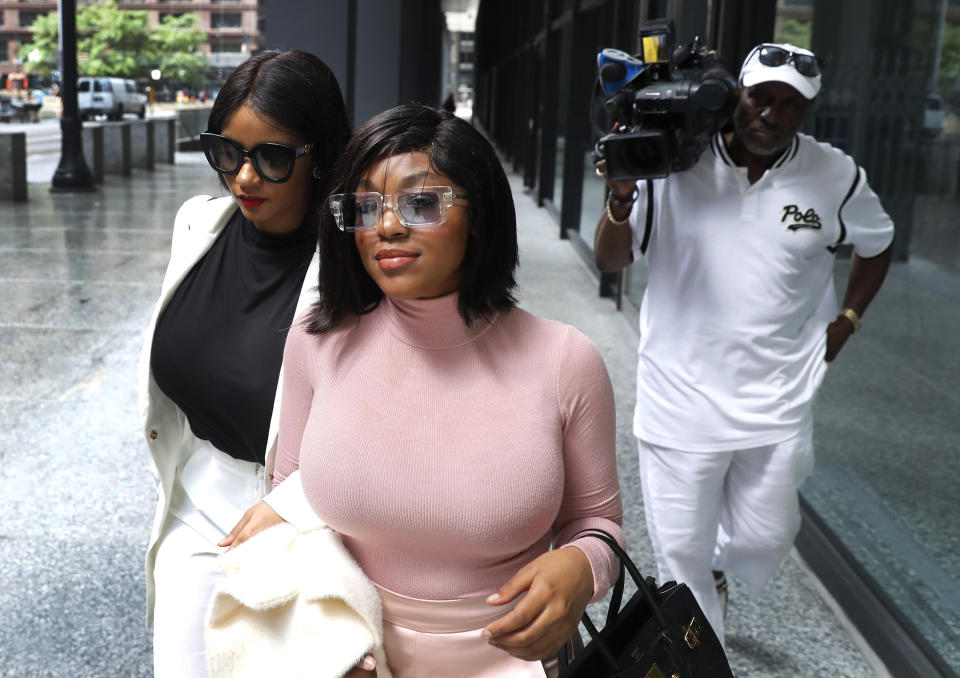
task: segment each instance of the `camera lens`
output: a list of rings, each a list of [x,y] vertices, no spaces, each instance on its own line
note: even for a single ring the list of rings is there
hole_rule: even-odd
[[[658,178],[668,176],[670,169],[670,160],[672,156],[667,135],[663,130],[642,130],[635,132],[607,136],[604,140],[603,148],[607,161],[607,175],[613,180],[635,179],[639,177],[650,178]]]

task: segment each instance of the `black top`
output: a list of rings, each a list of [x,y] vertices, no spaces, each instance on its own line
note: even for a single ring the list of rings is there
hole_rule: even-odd
[[[290,234],[273,235],[260,232],[237,210],[209,251],[190,270],[158,320],[152,344],[151,367],[156,384],[184,412],[195,435],[236,458],[263,463],[287,330],[292,322],[304,278],[317,243],[313,230],[305,226]]]

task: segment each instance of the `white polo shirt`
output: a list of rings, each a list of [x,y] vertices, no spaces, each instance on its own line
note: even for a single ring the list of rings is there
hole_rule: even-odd
[[[801,133],[756,184],[749,184],[746,168],[735,167],[719,133],[692,169],[653,182],[649,196],[646,181],[638,182],[639,195],[630,217],[634,235],[634,259],[645,256],[650,270],[641,308],[635,435],[649,443],[692,451],[724,451],[779,443],[795,435],[825,374],[826,325],[836,317],[838,308],[833,282],[834,253],[838,244],[851,243],[862,258],[880,255],[893,241],[893,223],[868,185],[864,171],[844,152]]]

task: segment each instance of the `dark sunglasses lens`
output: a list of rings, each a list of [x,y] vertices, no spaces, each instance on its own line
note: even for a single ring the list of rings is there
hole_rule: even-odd
[[[442,213],[442,206],[441,197],[436,191],[425,191],[407,194],[397,195],[397,205],[405,221],[410,225],[435,223],[440,220]]]
[[[788,52],[782,49],[774,47],[762,47],[759,53],[759,60],[764,66],[777,67],[783,65],[787,60],[789,56]]]
[[[808,77],[813,77],[820,74],[820,65],[818,59],[814,56],[792,53],[777,47],[763,47],[759,53],[759,60],[764,66],[775,67],[781,66],[790,61],[799,73]]]
[[[272,180],[284,180],[290,175],[294,161],[294,152],[292,148],[269,145],[261,145],[256,148],[254,156],[257,165],[264,178]]]
[[[211,137],[202,137],[204,151],[208,160],[212,167],[218,171],[229,173],[236,171],[239,167],[242,156],[236,146],[227,140],[217,137],[209,136]]]
[[[816,58],[806,55],[794,55],[794,63],[798,71],[803,75],[810,77],[817,76],[820,72],[820,68]]]

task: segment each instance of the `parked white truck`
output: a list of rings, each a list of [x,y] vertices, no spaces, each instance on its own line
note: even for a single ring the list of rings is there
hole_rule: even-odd
[[[125,113],[133,113],[142,119],[146,116],[147,97],[137,91],[134,80],[109,77],[85,77],[78,80],[78,106],[81,119],[85,120],[95,115],[105,114],[109,120],[121,120]]]

